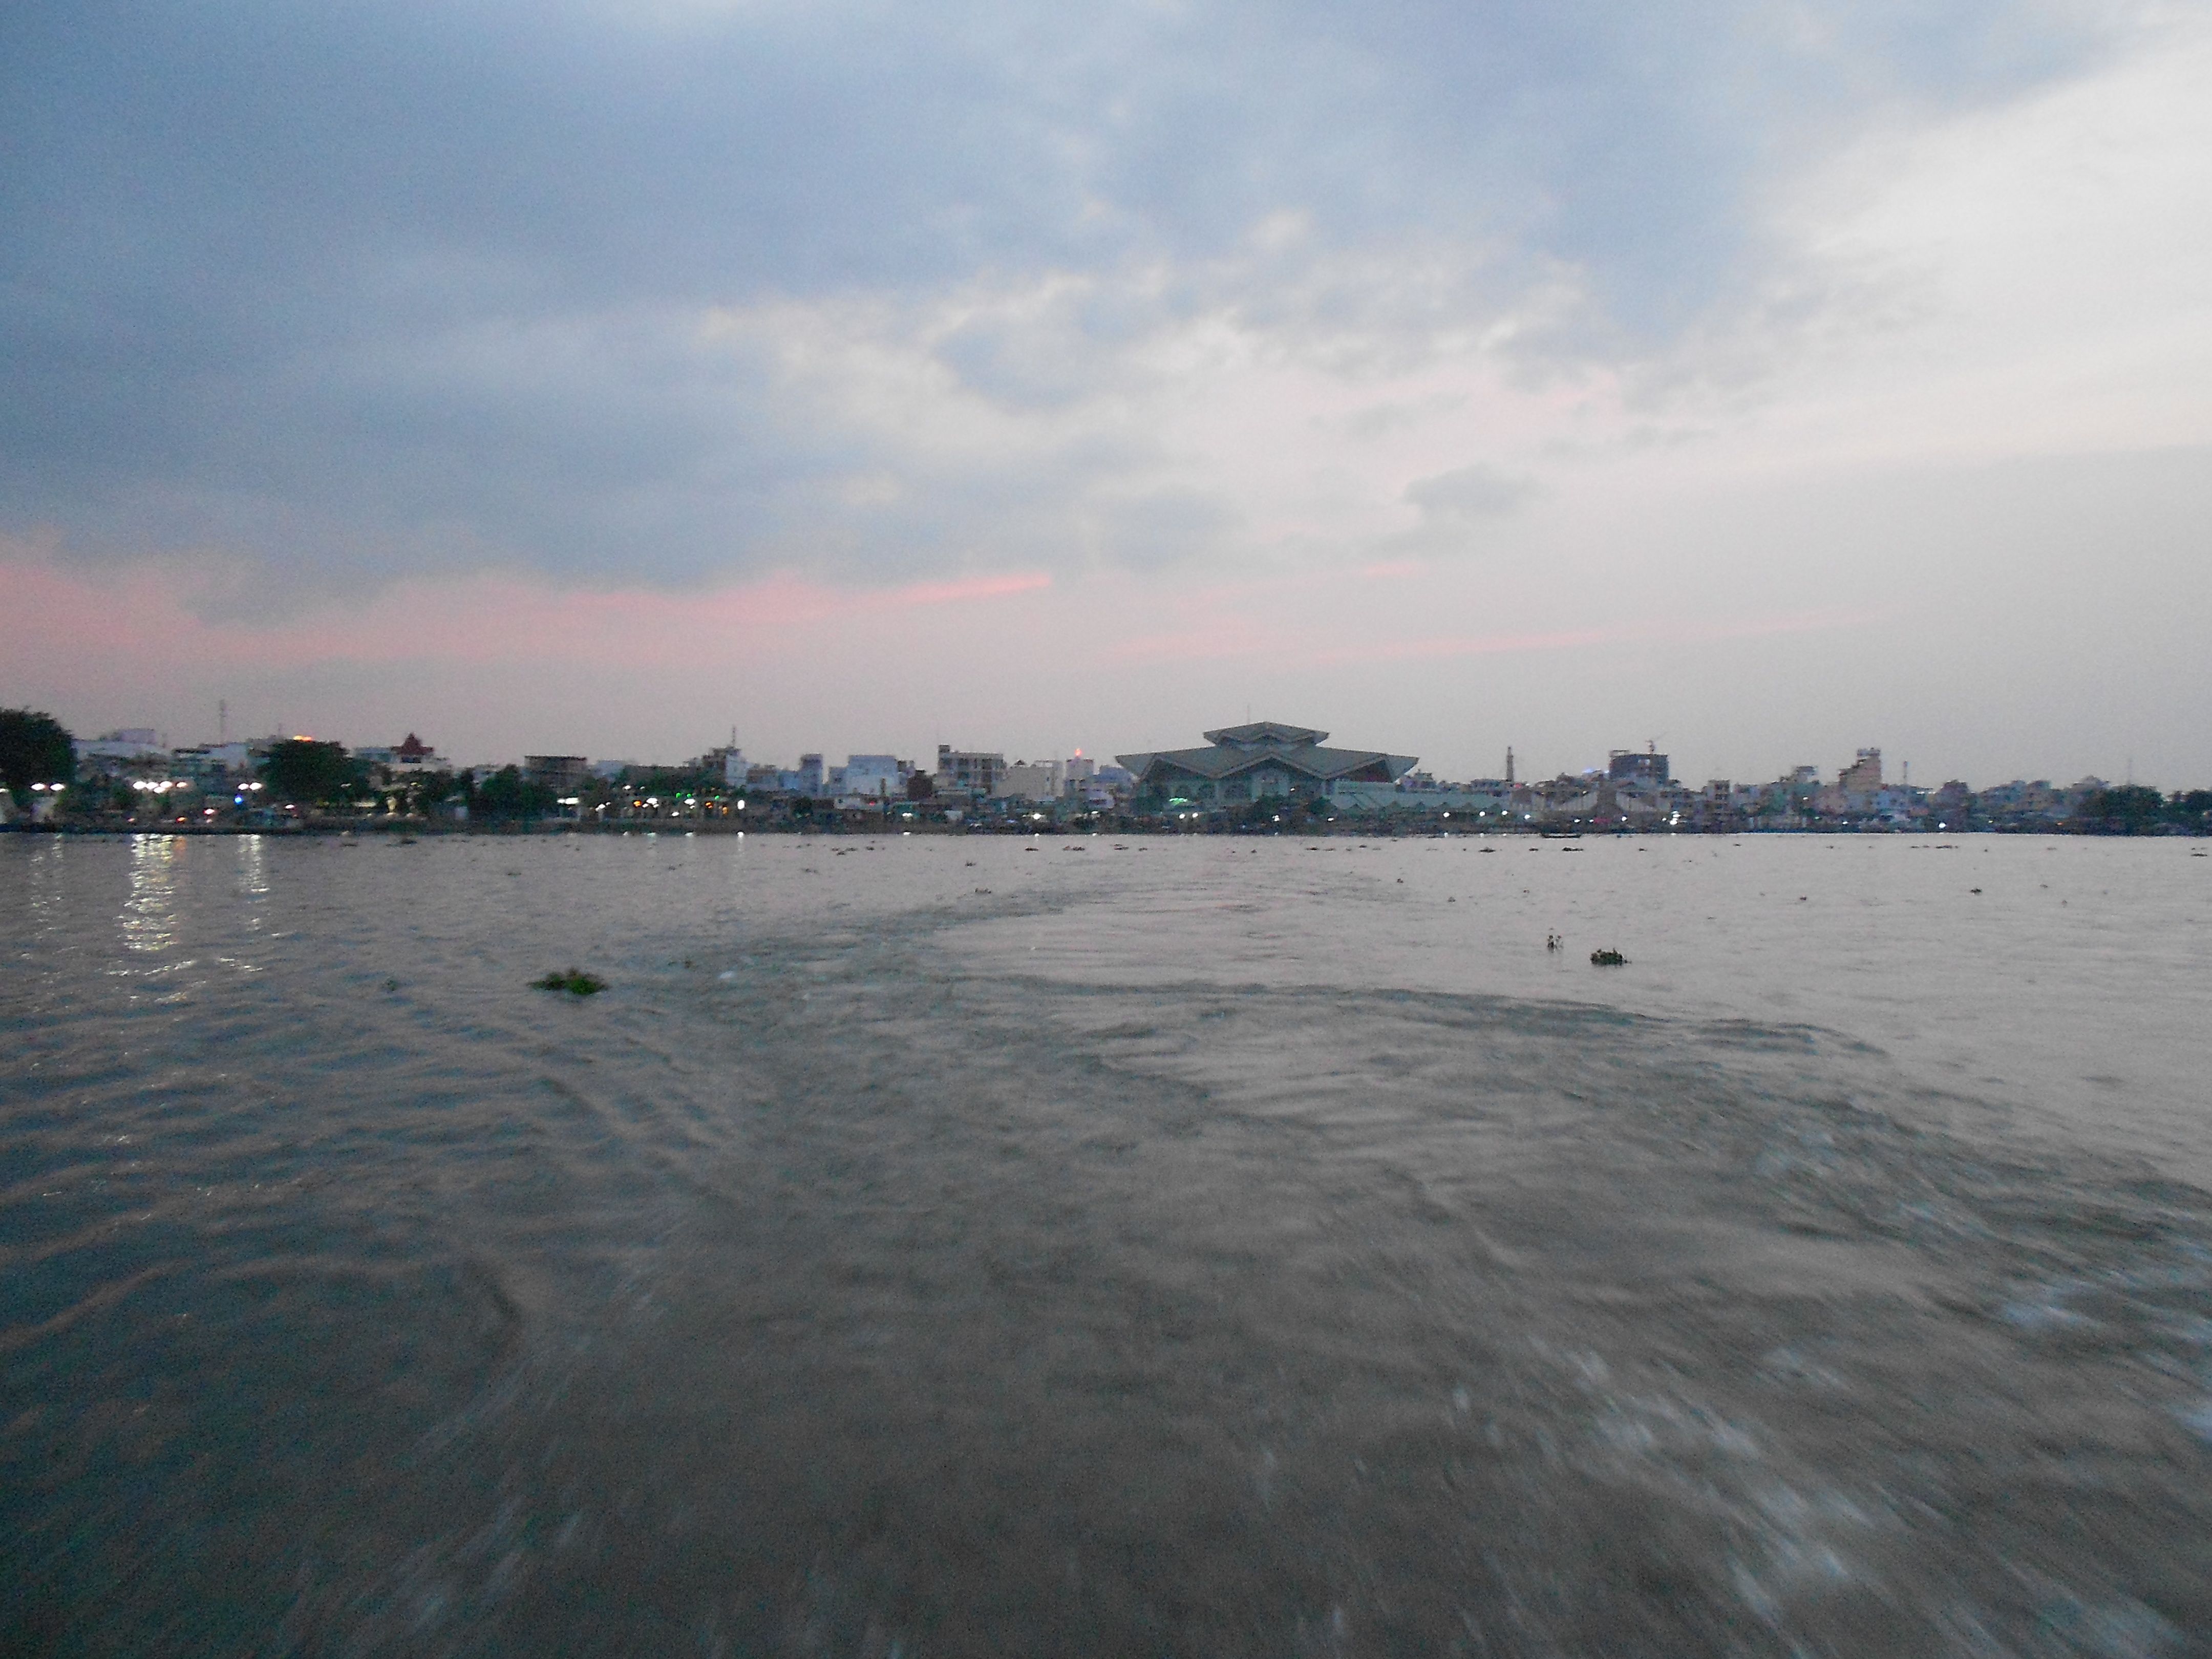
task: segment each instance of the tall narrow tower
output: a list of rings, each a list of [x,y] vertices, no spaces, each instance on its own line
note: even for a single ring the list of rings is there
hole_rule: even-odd
[[[1515,761],[1513,749],[1509,745],[1506,757],[1505,781],[1510,787],[1515,782]]]

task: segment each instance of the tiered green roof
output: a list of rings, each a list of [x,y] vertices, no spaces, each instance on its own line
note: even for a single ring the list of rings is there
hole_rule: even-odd
[[[1204,732],[1210,746],[1118,756],[1119,763],[1136,775],[1139,789],[1171,783],[1184,778],[1218,781],[1271,768],[1316,782],[1347,781],[1392,783],[1414,767],[1418,757],[1323,746],[1329,732],[1269,721],[1261,721]]]

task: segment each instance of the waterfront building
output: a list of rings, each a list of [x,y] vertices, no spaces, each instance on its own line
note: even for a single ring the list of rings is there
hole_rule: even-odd
[[[98,771],[114,771],[133,763],[165,761],[168,755],[154,728],[125,728],[111,731],[94,738],[73,740],[74,753],[79,764]]]
[[[1901,782],[1883,785],[1873,796],[1873,814],[1881,823],[1893,830],[1919,829],[1929,815],[1929,790],[1917,789]]]
[[[1106,811],[1127,800],[1135,781],[1127,769],[1099,761],[1079,750],[1060,763],[1060,796],[1081,810]]]
[[[1148,751],[1116,757],[1135,777],[1138,797],[1168,808],[1182,805],[1206,808],[1242,805],[1269,797],[1321,796],[1351,807],[1391,805],[1397,781],[1417,764],[1415,757],[1325,747],[1328,732],[1267,720],[1204,732],[1207,746],[1170,751]]]
[[[448,769],[447,763],[410,730],[400,744],[390,746],[366,746],[355,750],[355,758],[396,775],[411,775]]]
[[[1018,761],[1002,769],[992,798],[1033,803],[1057,802],[1064,793],[1066,780],[1063,762],[1056,760],[1034,763]]]
[[[933,781],[935,793],[982,799],[994,798],[1000,793],[1000,776],[1007,765],[1001,751],[959,751],[940,743]]]
[[[1839,771],[1836,783],[1816,793],[1814,802],[1814,811],[1823,817],[1835,818],[1868,817],[1876,810],[1876,799],[1882,788],[1881,750],[1877,748],[1858,749],[1854,764]]]
[[[1608,751],[1607,778],[1616,783],[1627,782],[1655,787],[1664,786],[1671,781],[1670,757],[1656,751],[1656,742],[1648,744],[1645,751],[1615,750]]]
[[[2087,776],[2070,790],[2045,780],[2017,781],[1982,790],[1972,799],[1975,818],[1991,828],[2018,828],[2059,822],[2071,817],[2088,793],[2106,787],[2101,780]]]
[[[1464,781],[1439,781],[1424,773],[1413,772],[1398,781],[1394,806],[1400,810],[1437,814],[1442,819],[1480,827],[1497,827],[1515,820],[1515,785],[1503,779],[1478,779]]]
[[[571,793],[581,787],[590,774],[587,758],[580,756],[526,755],[522,769],[526,780],[553,790],[556,794]]]
[[[878,798],[904,798],[914,764],[888,754],[859,755],[849,755],[844,768],[838,769],[833,794]]]
[[[845,765],[830,770],[830,792],[842,809],[879,805],[888,800],[908,799],[910,781],[915,770],[913,763],[887,754],[863,755],[850,755]]]
[[[700,773],[718,775],[726,787],[744,788],[748,782],[753,765],[733,740],[731,744],[709,750],[702,756],[695,769]]]
[[[169,766],[177,775],[189,779],[204,787],[222,787],[234,778],[249,778],[254,768],[250,744],[244,741],[189,746],[174,750]]]
[[[1940,830],[1954,830],[1966,828],[1972,803],[1972,789],[1965,781],[1954,779],[1945,781],[1929,799],[1929,806],[1936,819],[1936,827]]]

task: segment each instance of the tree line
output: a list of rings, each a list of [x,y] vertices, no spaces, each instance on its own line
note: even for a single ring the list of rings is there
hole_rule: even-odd
[[[367,800],[390,801],[402,812],[423,816],[441,806],[465,805],[471,817],[495,821],[526,818],[550,813],[555,804],[554,791],[524,776],[513,764],[479,780],[471,772],[422,773],[379,783],[368,765],[339,743],[295,738],[272,744],[256,769],[264,804],[347,809]],[[134,805],[127,783],[111,794],[104,783],[97,793],[78,781],[74,738],[50,713],[26,708],[0,708],[0,783],[21,808],[30,805],[36,786],[68,790],[66,806],[77,811]]]

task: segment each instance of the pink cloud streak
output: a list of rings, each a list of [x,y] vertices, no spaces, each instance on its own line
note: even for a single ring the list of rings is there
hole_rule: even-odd
[[[74,656],[126,657],[139,663],[246,660],[272,669],[321,662],[497,661],[533,657],[646,652],[777,648],[801,631],[863,617],[1000,602],[1050,588],[1053,578],[1044,572],[999,573],[871,589],[832,586],[782,573],[748,584],[702,593],[560,590],[507,575],[401,582],[364,599],[321,601],[302,614],[262,623],[209,617],[210,593],[221,591],[204,570],[143,565],[109,573],[80,572],[33,553],[0,560],[0,643],[12,660],[29,665],[65,642]]]

